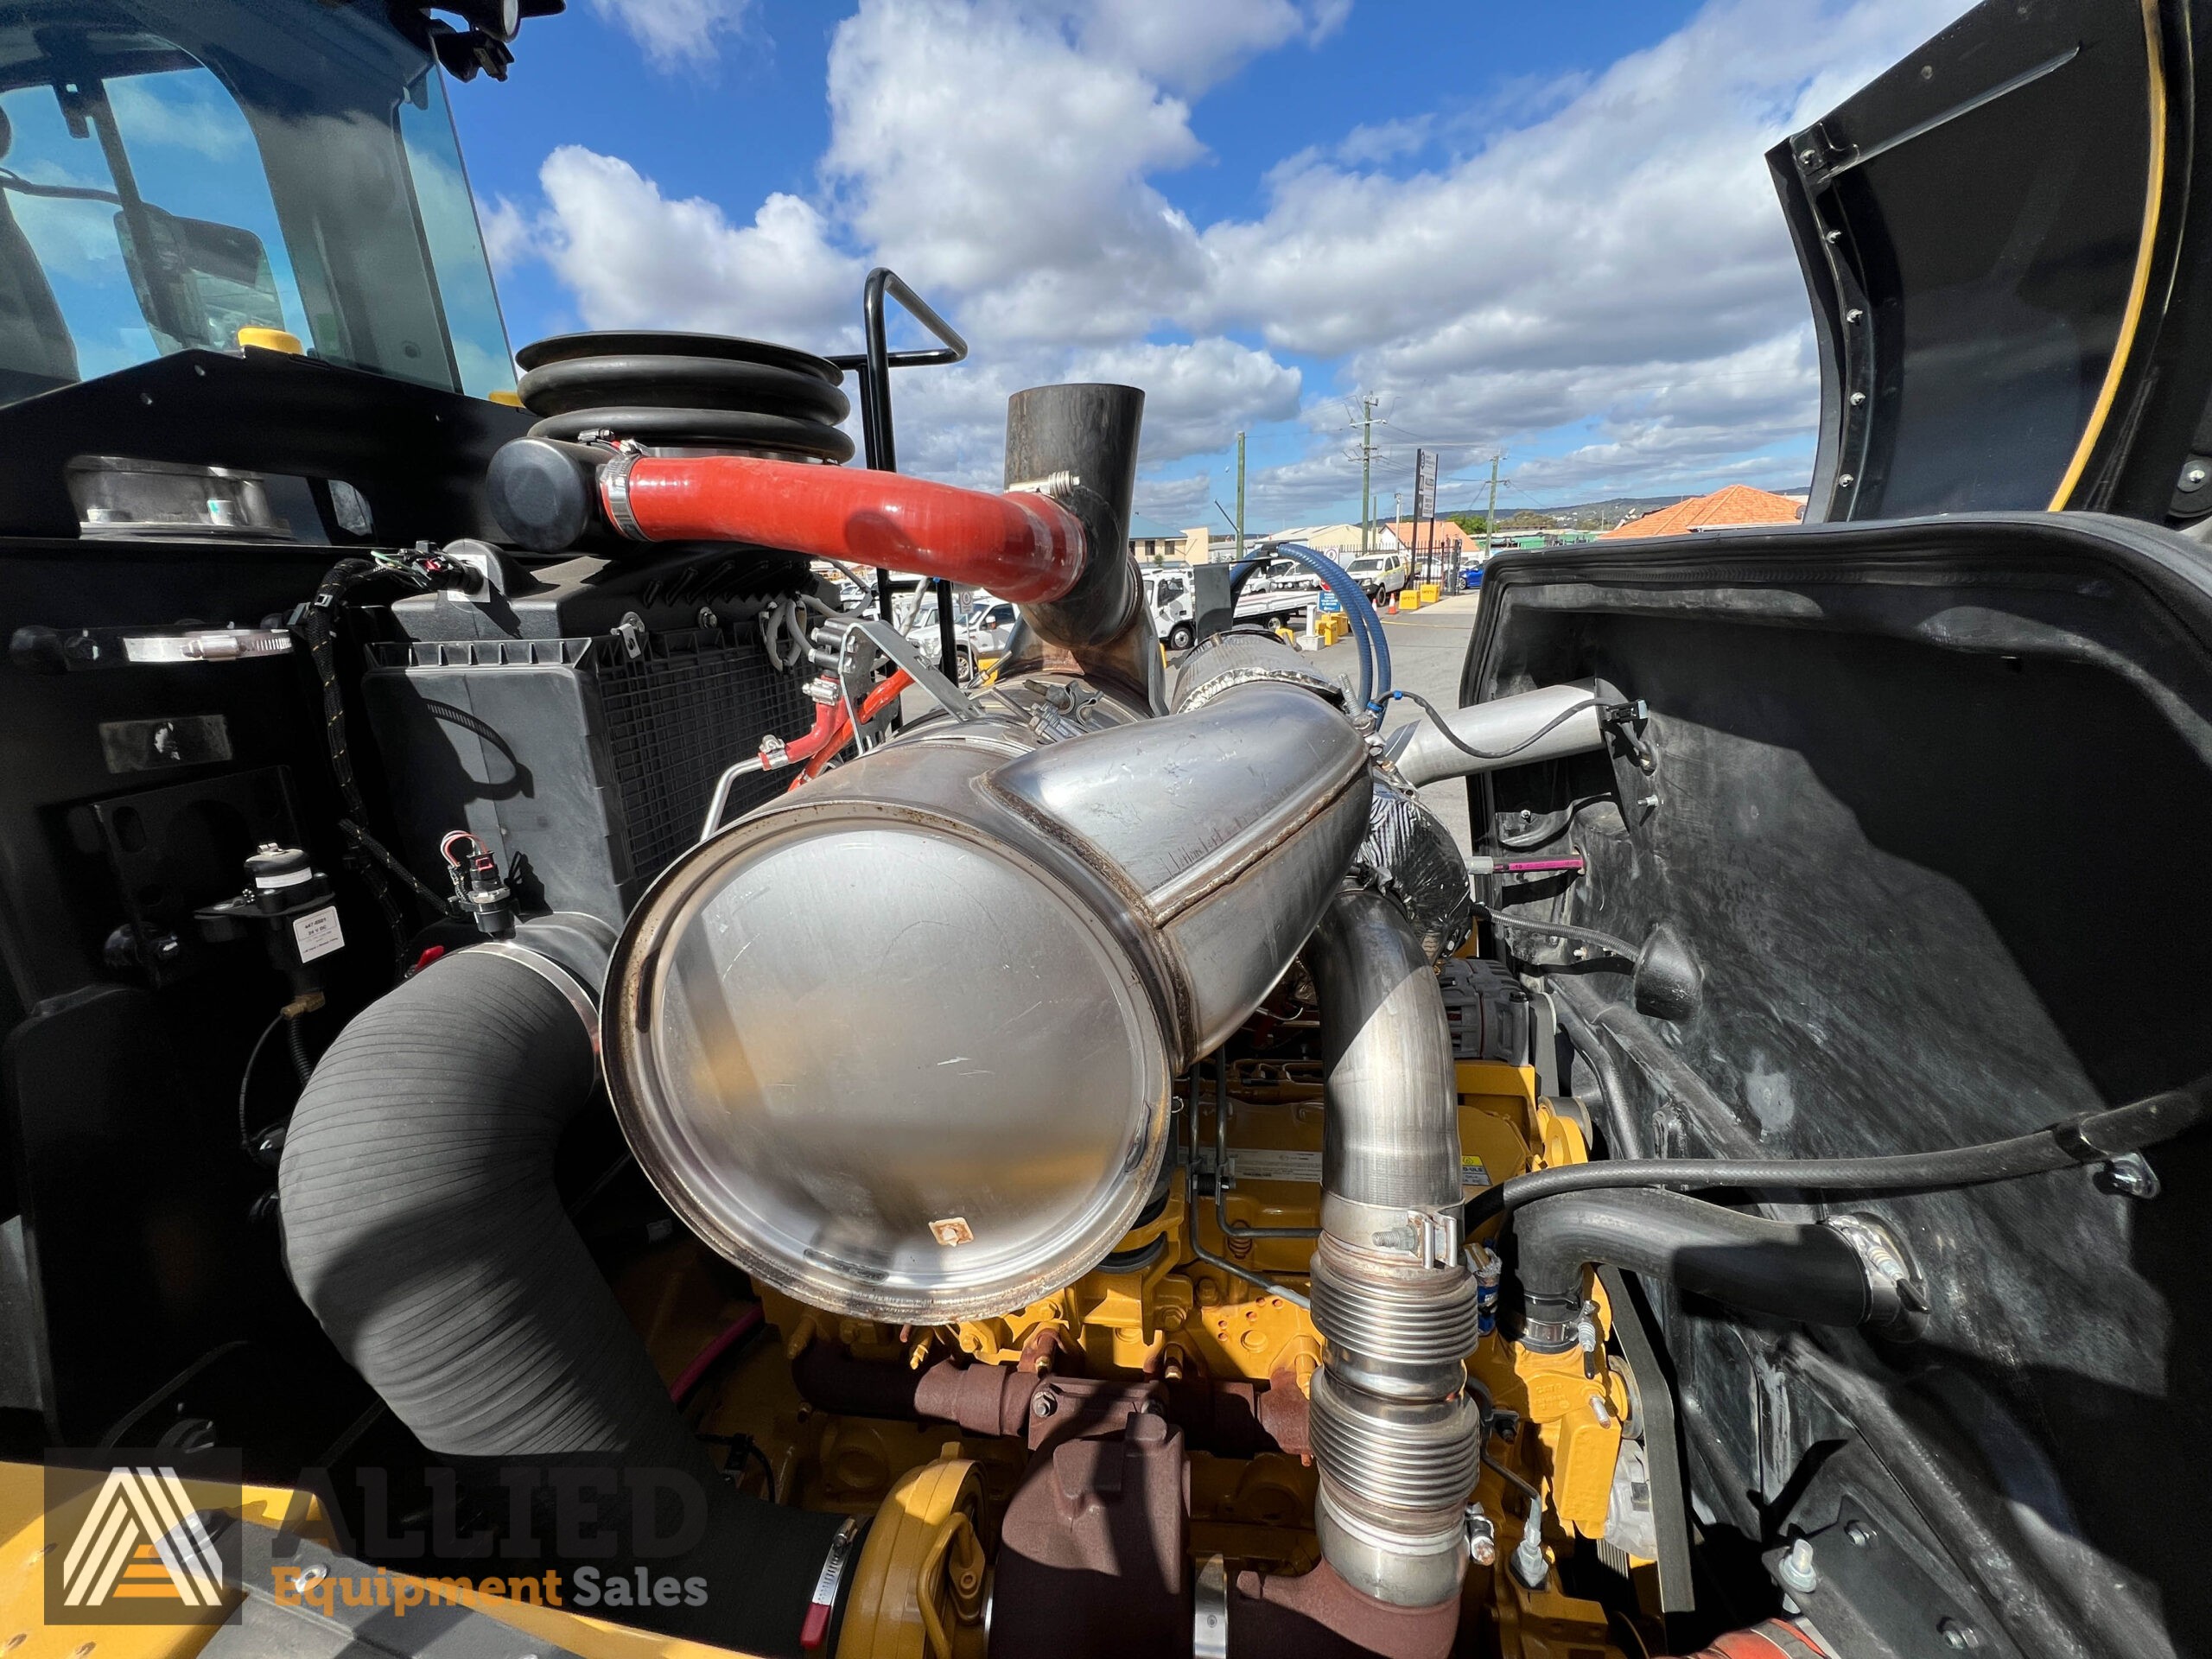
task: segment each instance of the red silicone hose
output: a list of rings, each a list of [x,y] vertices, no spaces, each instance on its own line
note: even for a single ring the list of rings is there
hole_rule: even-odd
[[[1080,520],[1056,502],[1038,493],[990,494],[888,473],[734,456],[646,457],[601,474],[601,489],[609,518],[626,535],[652,542],[692,540],[750,543],[982,588],[1000,597],[1023,603],[1053,601],[1068,594],[1084,572],[1086,538]]]

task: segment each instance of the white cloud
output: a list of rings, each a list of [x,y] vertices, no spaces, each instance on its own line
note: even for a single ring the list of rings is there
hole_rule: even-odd
[[[570,144],[553,151],[540,171],[549,208],[536,243],[576,302],[587,326],[596,328],[657,327],[721,332],[822,347],[832,345],[852,318],[864,267],[831,245],[824,219],[814,206],[779,193],[766,197],[749,226],[733,226],[719,206],[698,197],[671,200],[626,162]]]
[[[1215,336],[1186,345],[1135,344],[1080,354],[1068,365],[1069,378],[1138,385],[1147,391],[1142,447],[1146,463],[1168,462],[1219,448],[1224,435],[1266,423],[1297,418],[1302,376],[1298,370],[1278,363],[1266,353]]]
[[[477,201],[477,219],[494,273],[504,276],[537,253],[537,228],[524,208],[502,194],[488,203]]]
[[[656,67],[668,71],[710,64],[718,55],[716,35],[737,30],[750,10],[751,0],[592,0],[594,10],[601,17],[621,27],[635,39]]]
[[[251,151],[254,136],[241,111],[212,75],[200,70],[150,76],[118,79],[109,85],[108,94],[119,128],[130,145],[163,145],[188,149],[217,162]]]
[[[1126,62],[1083,50],[1058,18],[1000,0],[864,0],[859,13],[837,29],[828,73],[834,136],[823,164],[855,232],[919,286],[962,293],[973,334],[1006,340],[1107,340],[1139,336],[1205,276],[1194,228],[1147,182],[1147,175],[1189,166],[1205,154],[1189,128],[1189,107]]]
[[[1125,66],[1185,95],[1204,90],[1255,56],[1294,42],[1317,45],[1341,27],[1351,10],[1351,0],[1093,0],[1090,4],[1067,7],[1084,52]]]
[[[1394,423],[1388,464],[1404,470],[1417,439],[1512,446],[1521,488],[1675,486],[1763,467],[1764,477],[1804,465],[1817,375],[1807,347],[1805,296],[1764,163],[1764,150],[1958,15],[1967,0],[1714,0],[1675,34],[1597,73],[1503,84],[1467,101],[1363,125],[1302,115],[1253,215],[1198,226],[1170,200],[1175,174],[1212,161],[1192,127],[1192,101],[1267,52],[1309,49],[1345,25],[1346,0],[863,0],[833,37],[827,86],[832,125],[818,200],[771,194],[746,223],[705,199],[669,200],[627,161],[567,147],[547,160],[542,214],[496,201],[484,217],[496,258],[543,251],[591,324],[712,327],[820,345],[848,336],[861,270],[878,260],[899,268],[976,342],[969,365],[899,378],[901,464],[976,483],[996,481],[1006,393],[1054,378],[1124,378],[1149,390],[1145,488],[1164,508],[1198,486],[1159,470],[1218,448],[1237,428],[1303,420],[1306,455],[1255,475],[1255,516],[1339,512],[1357,493],[1334,400],[1356,388],[1382,392]],[[744,10],[724,0],[686,0],[666,13],[704,41]]]

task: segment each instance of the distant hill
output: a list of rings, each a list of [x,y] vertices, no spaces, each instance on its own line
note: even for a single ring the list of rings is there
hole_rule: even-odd
[[[1643,497],[1620,497],[1546,508],[1517,508],[1507,512],[1501,505],[1498,529],[1501,534],[1510,533],[1519,523],[1530,525],[1546,521],[1559,528],[1581,530],[1607,530],[1633,513],[1649,513],[1693,498],[1686,493]],[[1781,492],[1802,495],[1802,490]],[[1449,516],[1463,517],[1464,509]],[[1471,516],[1480,518],[1478,511]]]

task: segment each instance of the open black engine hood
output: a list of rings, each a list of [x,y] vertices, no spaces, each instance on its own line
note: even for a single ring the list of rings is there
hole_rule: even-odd
[[[1501,556],[1489,568],[1462,702],[1596,677],[1649,703],[1649,775],[1626,752],[1516,767],[1473,785],[1477,851],[1528,859],[1581,852],[1588,872],[1488,894],[1516,915],[1588,924],[1635,941],[1670,922],[1703,970],[1703,1006],[1675,1024],[1637,1014],[1624,974],[1532,944],[1554,1008],[1588,1062],[1571,1077],[1612,1155],[1838,1156],[1936,1148],[2027,1132],[2212,1071],[2212,892],[2196,868],[2212,815],[2212,554],[2172,532],[2107,516],[2035,513],[1731,532]],[[1936,1304],[1923,1340],[1893,1347],[1802,1332],[1679,1300],[1660,1310],[1680,1383],[1703,1524],[1763,1543],[1861,1517],[1900,1550],[1875,1578],[1934,1586],[1901,1605],[1999,1632],[2026,1655],[2202,1652],[2212,1591],[2185,1516],[2212,1452],[2212,1338],[2202,1285],[2212,1236],[2212,1150],[2199,1137],[2150,1154],[2163,1194],[2147,1202],[2101,1188],[2085,1170],[1986,1188],[1830,1205],[1885,1218],[1916,1255]],[[1852,1652],[1850,1616],[1880,1624],[1837,1580],[1815,1622]]]
[[[2204,121],[2209,10],[2190,0],[1987,0],[1831,112],[1776,147],[1768,156],[1812,298],[1823,371],[1822,421],[1808,518],[1866,519],[1959,511],[2087,507],[2180,524],[2212,514],[2212,206],[2202,200],[2212,170]]]

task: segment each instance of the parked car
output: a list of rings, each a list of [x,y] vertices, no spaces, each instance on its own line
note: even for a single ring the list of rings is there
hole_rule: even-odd
[[[1387,552],[1362,555],[1351,560],[1345,569],[1372,600],[1382,601],[1399,594],[1406,586],[1409,574],[1408,563],[1402,555]]]

